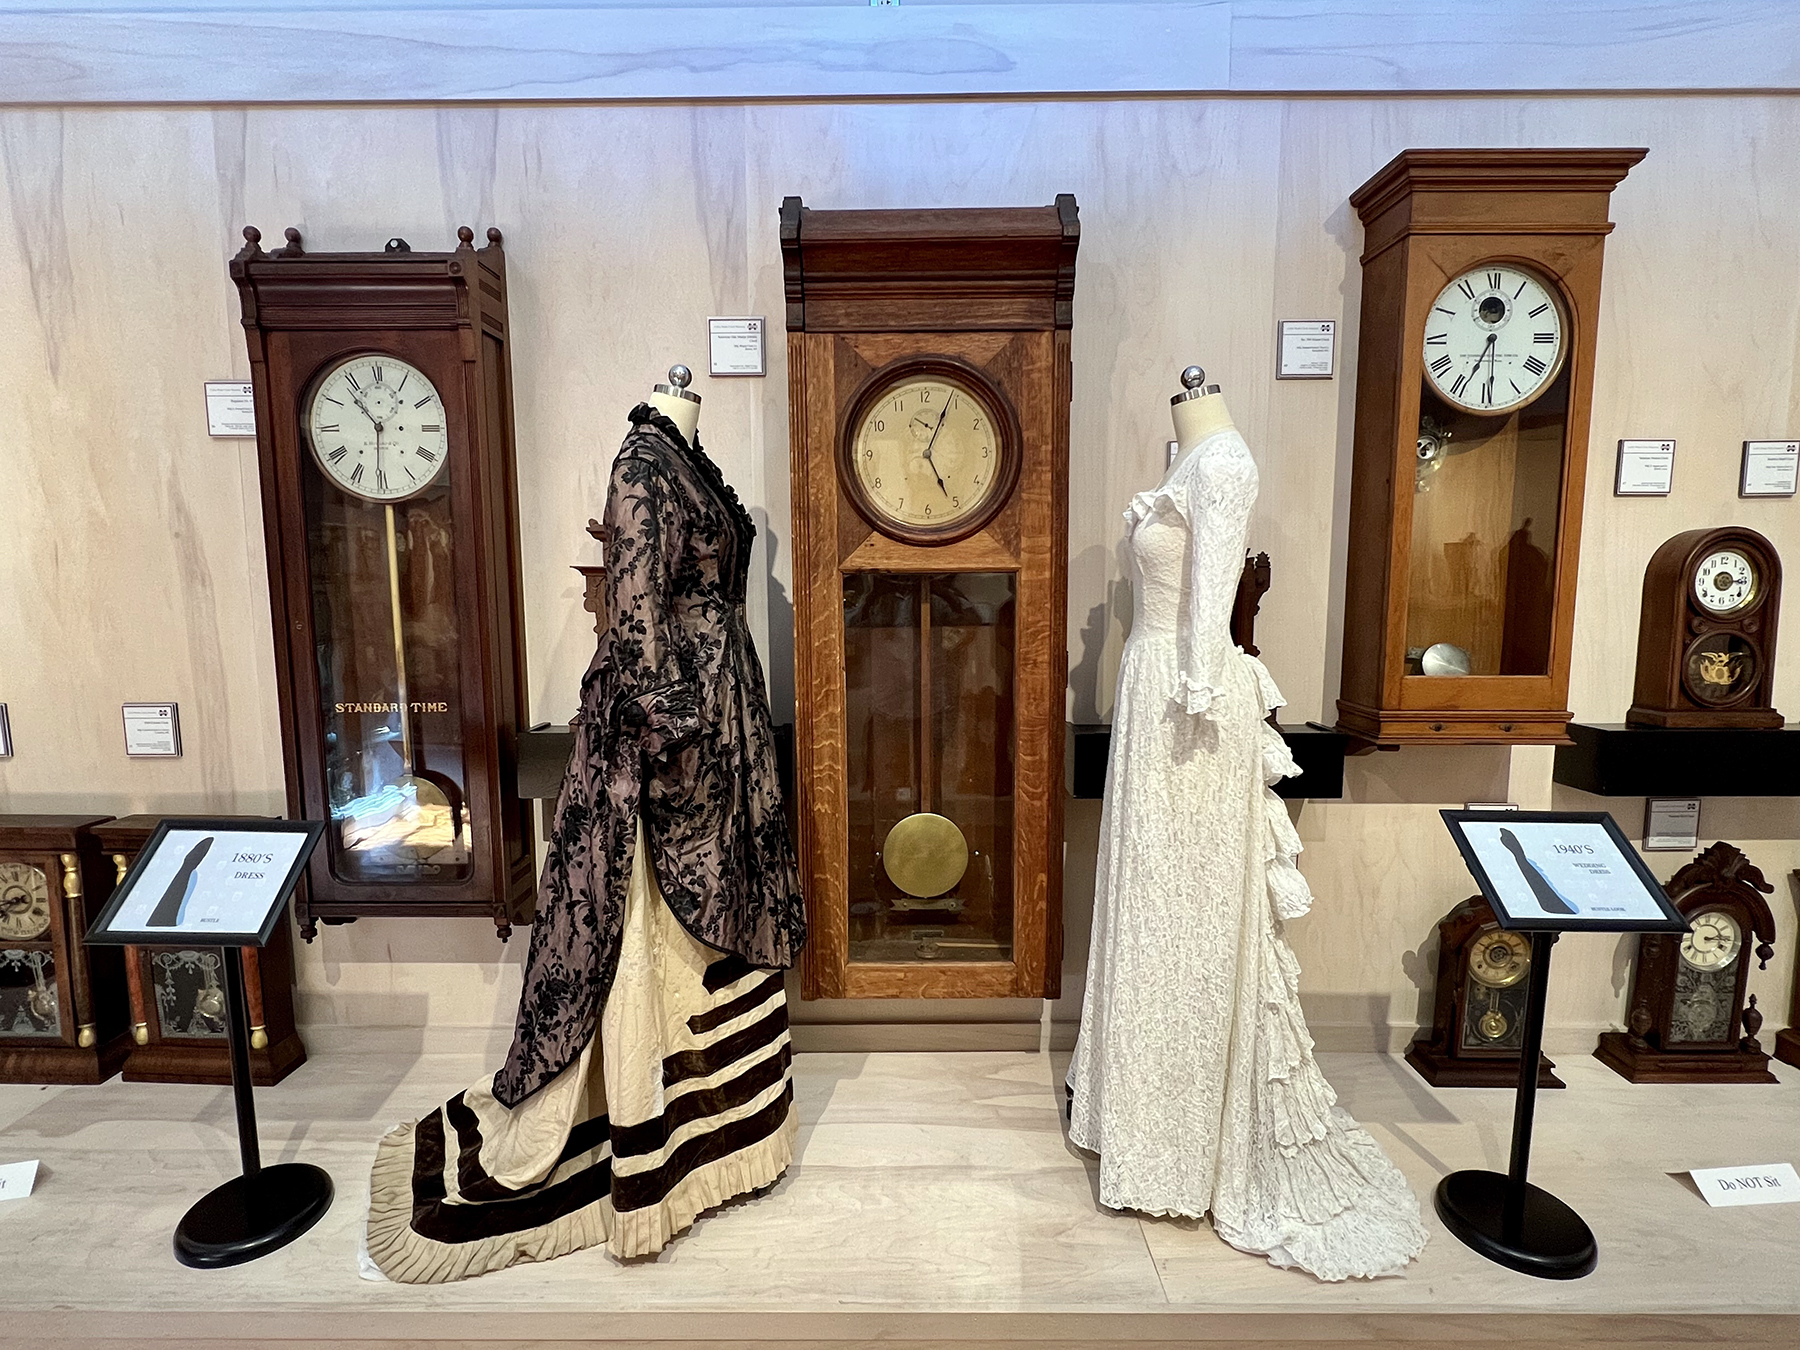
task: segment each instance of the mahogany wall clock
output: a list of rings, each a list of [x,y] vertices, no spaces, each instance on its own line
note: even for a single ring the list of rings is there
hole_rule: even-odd
[[[122,968],[117,948],[85,946],[87,925],[111,894],[112,875],[92,830],[106,816],[4,815],[0,817],[0,1082],[99,1084],[118,1072],[129,1050]]]
[[[1780,558],[1766,537],[1743,526],[1726,526],[1682,532],[1659,546],[1647,566],[1643,585],[1634,700],[1626,718],[1628,723],[1664,727],[1781,727],[1784,719],[1771,705],[1781,582]]]
[[[789,342],[801,852],[812,928],[802,974],[807,997],[1052,997],[1059,990],[1066,599],[1068,409],[1077,205],[1067,194],[1048,207],[958,210],[816,211],[789,197],[781,208]]]
[[[122,952],[133,1043],[122,1070],[126,1082],[231,1083],[222,950],[189,945],[124,947]],[[273,1086],[306,1061],[305,1051],[295,1025],[293,1001],[293,951],[289,925],[283,921],[263,948],[248,947],[241,949],[250,1022],[251,1073],[257,1086]],[[163,816],[137,815],[110,820],[92,830],[114,872],[113,885],[120,884]]]
[[[516,734],[527,718],[505,264],[497,229],[478,251],[466,226],[452,252],[416,252],[394,239],[383,252],[308,254],[291,228],[285,246],[268,254],[248,226],[245,247],[232,261],[251,359],[290,814],[331,822],[297,905],[302,934],[362,915],[491,916],[502,937],[529,915],[534,881],[532,828],[515,788]]]
[[[1752,954],[1765,966],[1773,954],[1775,924],[1765,896],[1773,890],[1757,868],[1735,846],[1720,841],[1702,852],[1664,885],[1668,895],[1691,926],[1687,934],[1641,934],[1625,1032],[1603,1032],[1594,1056],[1632,1082],[1776,1083],[1756,1036],[1764,1018],[1746,989]]]
[[[1339,727],[1367,744],[1563,742],[1590,407],[1610,191],[1646,153],[1639,149],[1406,150],[1352,195],[1365,235]]]

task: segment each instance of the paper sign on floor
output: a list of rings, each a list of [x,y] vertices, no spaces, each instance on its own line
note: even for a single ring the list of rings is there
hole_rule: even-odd
[[[39,1165],[38,1159],[10,1164],[0,1165],[0,1201],[24,1198],[31,1193]]]
[[[1720,1207],[1793,1202],[1800,1201],[1800,1177],[1791,1163],[1770,1164],[1722,1168],[1694,1169],[1689,1174],[1710,1206]]]

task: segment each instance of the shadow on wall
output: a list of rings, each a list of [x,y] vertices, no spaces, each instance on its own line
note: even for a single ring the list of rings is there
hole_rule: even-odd
[[[1106,585],[1106,601],[1091,608],[1077,638],[1081,654],[1069,669],[1070,719],[1077,725],[1096,724],[1109,719],[1102,716],[1100,694],[1107,693],[1106,707],[1110,714],[1113,677],[1117,673],[1108,671],[1106,657],[1109,637],[1115,626],[1121,634],[1129,634],[1133,617],[1133,597],[1129,577],[1122,574]],[[1103,569],[1106,550],[1095,547],[1086,550],[1071,564],[1070,573]]]
[[[777,723],[793,721],[795,706],[794,671],[794,608],[788,592],[776,575],[775,564],[781,539],[772,529],[768,512],[756,506],[750,512],[762,544],[767,600],[767,638],[769,649],[762,656],[772,720]]]

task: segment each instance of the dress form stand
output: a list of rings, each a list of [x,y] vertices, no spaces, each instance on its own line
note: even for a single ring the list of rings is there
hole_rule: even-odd
[[[656,384],[648,401],[650,405],[673,422],[687,443],[692,446],[700,413],[701,397],[687,389],[692,380],[692,371],[683,364],[674,364],[669,369],[667,383]]]
[[[1170,470],[1207,437],[1235,426],[1218,384],[1206,385],[1204,369],[1194,364],[1182,371],[1183,392],[1171,398],[1172,412],[1177,448],[1171,457]]]

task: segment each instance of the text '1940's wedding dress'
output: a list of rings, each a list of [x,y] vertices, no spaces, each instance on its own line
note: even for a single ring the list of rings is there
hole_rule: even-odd
[[[1216,1233],[1234,1246],[1330,1280],[1398,1272],[1426,1241],[1416,1198],[1378,1144],[1341,1109],[1316,1063],[1298,1000],[1298,964],[1283,935],[1283,921],[1307,913],[1313,897],[1295,862],[1301,842],[1271,784],[1300,771],[1265,715],[1284,702],[1264,666],[1230,641],[1229,622],[1257,488],[1256,466],[1240,435],[1229,427],[1201,441],[1156,490],[1137,494],[1125,516],[1136,612],[1121,662],[1097,868],[1094,925],[1082,1025],[1070,1073],[1072,1140],[1100,1155],[1100,1199],[1108,1207],[1197,1218],[1210,1212]]]

